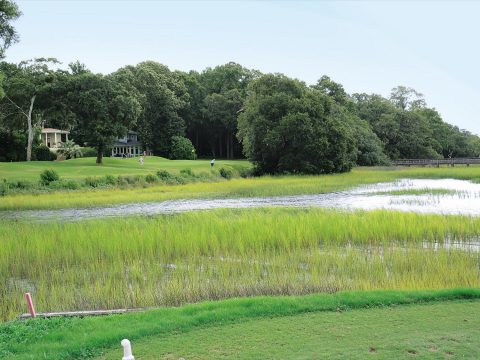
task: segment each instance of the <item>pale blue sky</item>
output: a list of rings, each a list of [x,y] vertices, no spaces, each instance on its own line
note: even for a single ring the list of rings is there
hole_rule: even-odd
[[[95,72],[110,73],[122,66],[148,60],[154,60],[178,70],[199,70],[232,61],[266,72],[280,72],[312,84],[324,74],[343,84],[349,93],[358,92],[377,93],[387,97],[392,87],[399,85],[410,86],[425,94],[428,105],[436,108],[448,122],[480,135],[480,120],[478,114],[480,102],[480,50],[478,37],[480,33],[480,2],[470,1],[363,1],[308,1],[304,2],[204,1],[37,1],[16,0],[24,15],[15,23],[22,40],[7,50],[7,61],[16,62],[34,57],[56,57],[65,64],[78,59]]]

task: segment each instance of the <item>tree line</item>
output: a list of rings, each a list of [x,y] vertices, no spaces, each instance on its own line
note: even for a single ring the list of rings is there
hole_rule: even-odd
[[[246,157],[253,162],[258,173],[326,173],[347,171],[356,165],[384,165],[401,158],[479,157],[480,153],[480,137],[445,122],[436,110],[427,106],[423,95],[411,88],[400,86],[393,88],[389,99],[375,94],[347,94],[342,85],[323,75],[314,85],[279,74],[265,74],[233,62],[200,71],[172,71],[165,65],[152,61],[126,66],[106,75],[93,73],[78,61],[64,67],[54,58],[38,58],[16,64],[0,61],[0,161],[18,161],[35,159],[39,147],[38,132],[41,126],[68,129],[77,145],[95,147],[98,164],[114,139],[136,129],[143,144],[159,156],[178,158],[177,144],[194,149],[194,155],[202,157],[233,158]],[[0,37],[5,40],[0,48],[0,58],[4,58],[4,50],[18,38],[9,22],[21,14],[12,1],[4,0],[0,5],[0,13],[11,15],[0,17]]]

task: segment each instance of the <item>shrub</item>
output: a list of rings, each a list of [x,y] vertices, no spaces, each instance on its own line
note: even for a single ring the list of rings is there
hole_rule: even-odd
[[[134,183],[138,182],[136,177],[131,175],[126,175],[128,176],[124,176],[125,179],[128,184],[136,184]]]
[[[34,156],[37,161],[53,161],[57,159],[57,155],[51,151],[48,147],[42,144],[34,149]]]
[[[232,170],[228,169],[222,167],[222,168],[219,169],[219,172],[222,177],[226,179],[231,179],[233,175],[233,174]]]
[[[157,177],[162,181],[167,184],[184,184],[185,182],[185,180],[181,177],[171,174],[165,170],[160,170],[158,171],[157,172]]]
[[[76,190],[80,188],[80,184],[77,181],[73,180],[57,180],[59,181],[54,181],[49,184],[49,188],[54,189],[61,189]]]
[[[128,184],[128,183],[123,176],[119,175],[116,180],[117,185],[123,187],[123,186],[127,186]]]
[[[83,157],[96,157],[97,155],[97,150],[91,147],[84,147],[80,149],[83,155]]]
[[[244,167],[242,167],[239,169],[238,170],[240,177],[245,178],[252,177],[254,175],[252,169]]]
[[[177,136],[173,136],[171,142],[170,152],[169,159],[184,159],[191,160],[195,159],[196,154],[195,149],[193,145],[189,139],[183,137]]]
[[[65,157],[66,160],[74,158],[78,158],[83,156],[80,146],[74,143],[73,140],[67,140],[69,141],[61,142],[57,150],[57,153],[61,156]]]
[[[186,177],[195,178],[196,176],[191,169],[181,169],[180,171],[180,175],[184,177]]]
[[[105,175],[105,180],[104,178],[105,184],[110,185],[114,185],[116,184],[116,180],[114,176],[107,174],[109,175]]]
[[[85,178],[85,184],[88,186],[95,188],[100,186],[104,184],[105,183],[101,178],[93,177],[89,177]]]
[[[0,183],[0,196],[4,196],[8,194],[9,190],[9,184],[4,180],[4,181]]]
[[[59,180],[60,178],[58,174],[55,170],[51,169],[46,169],[48,170],[44,170],[40,175],[40,180],[43,185],[49,185],[51,182]]]
[[[146,175],[145,179],[147,183],[153,183],[157,181],[158,179],[155,175],[151,174],[147,174],[149,175]]]
[[[22,189],[30,189],[34,187],[34,185],[30,182],[23,180],[18,180],[18,181],[11,183],[10,186],[11,188]]]

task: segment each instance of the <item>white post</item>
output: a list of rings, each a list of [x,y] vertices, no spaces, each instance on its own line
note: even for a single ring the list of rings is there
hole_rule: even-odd
[[[133,354],[132,356],[131,344],[129,340],[127,339],[123,339],[121,342],[122,347],[123,345],[124,355],[122,359],[123,360],[135,360]]]

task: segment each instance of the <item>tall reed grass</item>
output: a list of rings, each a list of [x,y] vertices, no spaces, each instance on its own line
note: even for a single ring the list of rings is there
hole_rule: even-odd
[[[470,217],[422,215],[382,211],[345,213],[336,210],[266,209],[248,210],[218,210],[151,217],[98,220],[70,223],[50,223],[0,222],[0,319],[9,319],[25,310],[23,292],[32,292],[39,311],[48,311],[176,305],[208,299],[217,299],[240,296],[294,294],[374,289],[430,289],[480,286],[479,253],[425,245],[442,244],[447,241],[469,241],[480,236],[480,219]]]

